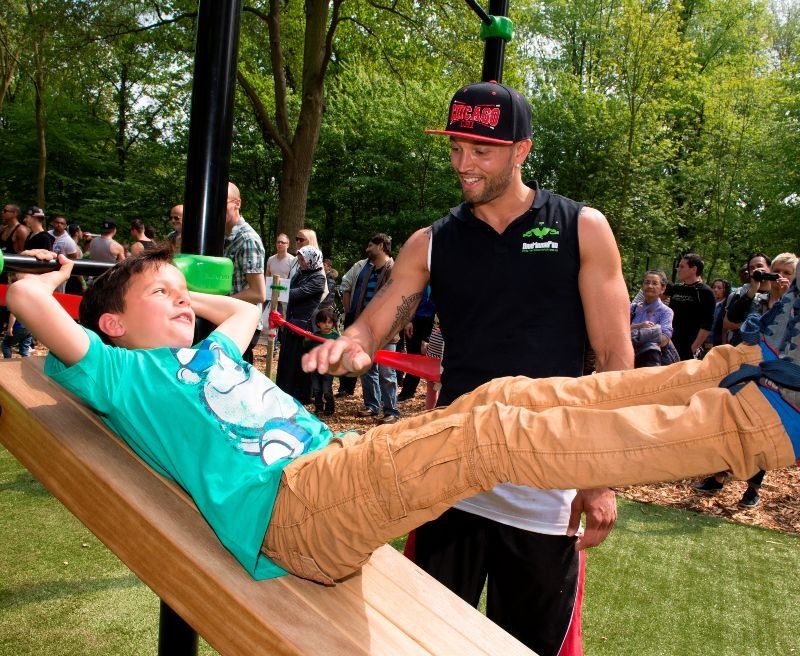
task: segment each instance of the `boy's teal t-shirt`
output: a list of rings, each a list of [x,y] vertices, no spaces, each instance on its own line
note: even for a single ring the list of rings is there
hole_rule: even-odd
[[[223,333],[215,332],[194,348],[131,350],[105,345],[95,333],[87,329],[91,346],[82,360],[69,368],[52,354],[47,357],[45,373],[91,406],[114,432],[118,433],[152,468],[183,486],[224,545],[257,580],[283,575],[284,571],[260,552],[277,493],[282,470],[292,459],[328,445],[332,431],[264,375],[243,361],[235,344]]]

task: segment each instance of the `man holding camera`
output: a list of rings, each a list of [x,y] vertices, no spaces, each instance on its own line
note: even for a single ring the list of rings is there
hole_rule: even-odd
[[[674,312],[672,340],[682,360],[692,359],[697,350],[701,348],[710,334],[716,302],[713,291],[701,279],[704,263],[701,257],[694,253],[688,253],[682,257],[677,268],[677,277],[679,284],[675,286],[670,302],[670,306]]]

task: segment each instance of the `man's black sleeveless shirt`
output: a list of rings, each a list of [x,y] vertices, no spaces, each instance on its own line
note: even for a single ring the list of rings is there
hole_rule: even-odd
[[[445,343],[440,405],[449,404],[456,398],[495,377],[517,375],[537,377],[582,375],[586,337],[585,322],[578,284],[580,261],[578,237],[578,216],[583,205],[540,188],[536,182],[527,184],[537,192],[531,209],[511,223],[502,234],[474,216],[468,204],[464,203],[433,224],[430,270],[431,296],[435,302]]]

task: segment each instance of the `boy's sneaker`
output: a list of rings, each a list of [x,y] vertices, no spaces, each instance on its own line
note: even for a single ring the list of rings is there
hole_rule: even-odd
[[[701,482],[695,485],[695,489],[700,492],[711,494],[718,492],[724,488],[724,483],[717,480],[713,475],[706,478]]]
[[[760,500],[760,496],[758,493],[757,489],[750,486],[748,486],[746,490],[738,504],[739,507],[748,508],[754,508],[759,504]]]

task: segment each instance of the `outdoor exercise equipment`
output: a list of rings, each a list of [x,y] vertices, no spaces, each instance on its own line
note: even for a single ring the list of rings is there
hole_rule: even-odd
[[[481,19],[480,37],[484,42],[484,56],[482,74],[482,82],[493,81],[502,82],[505,46],[506,42],[510,41],[513,36],[513,25],[508,17],[508,0],[490,0],[488,13],[474,0],[465,0],[467,4]]]
[[[423,355],[402,353],[385,350],[378,350],[373,359],[375,363],[394,368],[426,380],[436,382],[440,381],[440,361]],[[308,339],[319,342],[326,342],[326,339],[289,322],[278,312],[273,310],[269,316],[269,324],[271,328],[283,326]]]
[[[187,254],[179,254],[174,257],[173,263],[183,274],[186,279],[188,288],[192,291],[212,294],[227,295],[231,290],[233,270],[233,263],[229,258]],[[57,270],[60,266],[57,260],[41,260],[31,256],[15,255],[4,255],[0,250],[0,273],[7,271],[34,273],[40,273]],[[73,275],[98,276],[114,266],[114,263],[100,262],[89,260],[75,260],[73,267]]]

